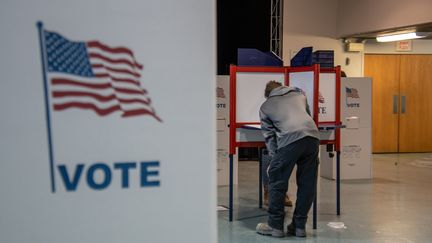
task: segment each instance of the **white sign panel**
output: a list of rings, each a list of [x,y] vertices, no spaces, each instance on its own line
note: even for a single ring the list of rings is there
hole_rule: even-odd
[[[319,87],[318,106],[319,122],[332,122],[336,121],[336,73],[319,73]]]
[[[373,175],[372,153],[371,155],[372,141],[371,115],[372,113],[372,82],[371,78],[341,78],[341,118],[342,122],[346,127],[341,130],[341,172],[341,179],[371,179]],[[321,176],[328,178],[335,179],[336,175],[336,156],[330,157],[328,152],[325,151],[325,146],[321,146]],[[321,132],[320,135],[325,134]]]
[[[217,111],[217,181],[219,186],[226,185],[230,184],[229,183],[229,123],[230,119],[229,114],[229,91],[230,79],[229,75],[217,76],[217,85],[216,89],[217,105],[216,103]]]
[[[372,78],[349,78],[341,79],[341,117],[343,119],[350,117],[358,117],[359,121],[359,127],[365,127],[370,128],[372,125]]]
[[[0,242],[70,243],[83,242],[132,243],[147,242],[216,242],[216,124],[214,95],[215,89],[215,5],[213,1],[102,1],[54,1],[42,0],[30,1],[18,0],[0,2],[2,43],[0,50],[0,108],[1,112],[0,139]],[[181,223],[173,226],[173,219],[181,219]]]
[[[273,80],[284,84],[284,73],[237,73],[236,80],[236,122],[260,122],[259,111],[261,106],[265,100],[264,93],[266,85],[269,81]]]
[[[372,82],[371,78],[341,78],[341,113],[342,121],[346,128],[341,130],[341,170],[344,171],[342,178],[355,179],[372,178],[372,156],[371,154],[372,144]]]

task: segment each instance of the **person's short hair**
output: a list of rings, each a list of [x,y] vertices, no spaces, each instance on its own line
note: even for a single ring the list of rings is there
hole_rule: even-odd
[[[272,90],[278,87],[281,87],[282,85],[282,83],[272,80],[270,81],[266,84],[266,86],[264,94],[265,98],[268,98]]]
[[[342,70],[341,73],[341,77],[347,77],[346,73]]]

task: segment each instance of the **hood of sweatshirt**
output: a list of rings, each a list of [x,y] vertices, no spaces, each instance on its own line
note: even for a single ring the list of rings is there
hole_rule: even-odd
[[[269,97],[280,96],[288,93],[292,91],[298,91],[298,88],[286,86],[282,86],[274,89],[270,92]]]

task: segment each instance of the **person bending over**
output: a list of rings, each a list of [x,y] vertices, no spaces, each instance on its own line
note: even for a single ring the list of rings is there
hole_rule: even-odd
[[[271,159],[268,171],[269,181],[269,194],[268,219],[267,223],[259,223],[256,228],[257,233],[277,237],[284,237],[284,220],[285,216],[284,207],[284,201],[286,193],[288,189],[288,182],[294,166],[297,165],[297,171],[296,175],[297,185],[297,197],[291,224],[287,226],[288,234],[302,237],[306,236],[306,226],[307,216],[313,202],[315,195],[315,189],[318,158],[319,140],[319,134],[315,123],[311,116],[305,95],[299,88],[283,86],[280,82],[271,81],[266,84],[265,93],[266,100],[262,105],[259,112],[261,123],[261,127],[265,140],[266,146],[272,159]]]

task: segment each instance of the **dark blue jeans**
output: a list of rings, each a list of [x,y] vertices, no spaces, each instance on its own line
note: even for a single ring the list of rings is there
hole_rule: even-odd
[[[261,156],[262,163],[261,167],[262,175],[263,185],[268,185],[269,180],[268,178],[267,169],[269,166],[271,159],[270,154],[269,156],[268,151],[267,149],[263,149],[262,154],[262,158]]]
[[[306,137],[277,150],[270,163],[269,174],[269,203],[268,214],[269,212],[268,224],[273,228],[283,230],[285,214],[284,209],[284,201],[285,195],[288,189],[288,182],[295,165],[297,165],[297,171],[296,175],[297,185],[297,197],[292,222],[298,228],[305,228],[308,213],[312,205],[315,195],[315,190],[317,171],[319,143],[318,139],[311,137]]]

